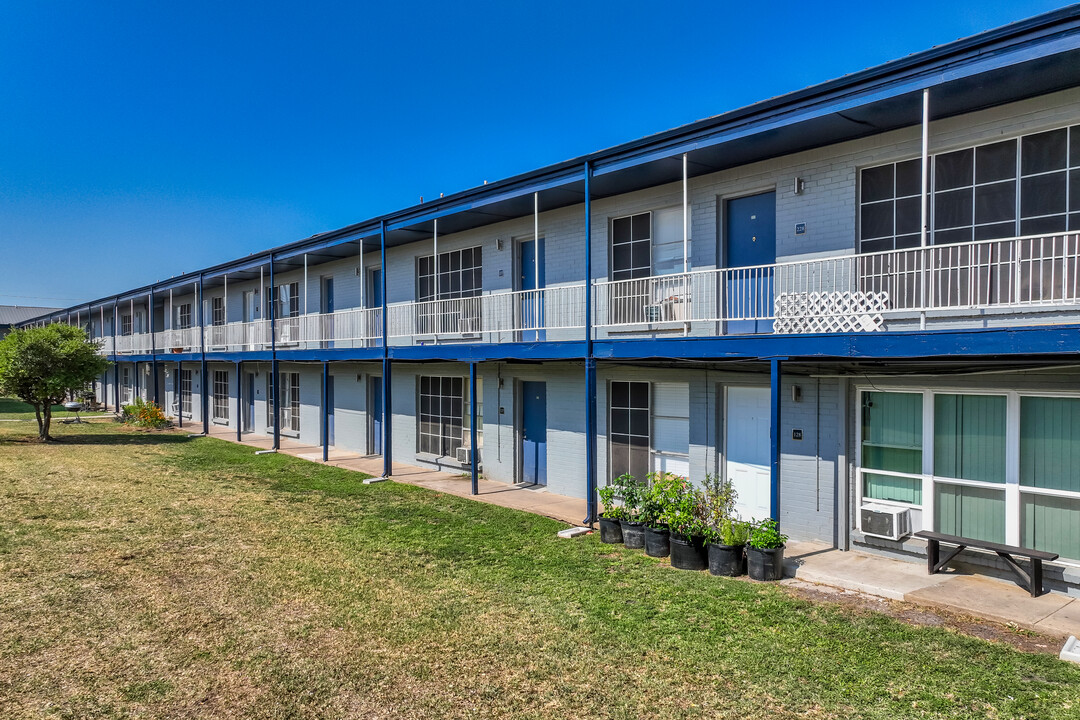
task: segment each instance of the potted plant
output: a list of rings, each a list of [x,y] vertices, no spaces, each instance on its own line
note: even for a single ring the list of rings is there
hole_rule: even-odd
[[[633,477],[628,474],[624,474],[615,480],[613,484],[618,495],[623,498],[624,506],[624,512],[620,518],[620,523],[623,543],[627,548],[636,549],[642,549],[645,545],[643,524],[640,519],[639,501],[640,495],[640,487]]]
[[[737,493],[730,481],[714,475],[707,475],[704,485],[704,507],[709,574],[727,576],[737,576],[745,573],[745,560],[744,547],[749,534],[749,524],[738,519],[735,512]]]
[[[704,521],[704,504],[701,491],[694,487],[684,478],[678,478],[675,492],[665,511],[664,517],[669,529],[670,550],[672,566],[679,569],[694,570],[704,570],[707,566],[707,557],[704,545],[704,533],[706,529]]]
[[[769,519],[753,527],[750,534],[746,551],[747,557],[748,573],[752,580],[780,580],[783,575],[783,564],[785,544],[788,538],[779,532],[778,525],[775,520]]]
[[[616,504],[617,485],[610,484],[597,491],[605,511],[599,516],[600,538],[602,543],[613,544],[623,543],[623,539],[621,527],[621,520],[625,513],[624,508]]]
[[[645,553],[651,557],[667,557],[670,553],[669,531],[664,519],[665,508],[672,502],[673,497],[677,494],[678,478],[670,473],[661,472],[648,474],[649,485],[642,495],[640,516],[644,525]]]

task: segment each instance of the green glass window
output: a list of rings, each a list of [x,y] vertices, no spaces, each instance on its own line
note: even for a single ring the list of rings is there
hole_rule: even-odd
[[[922,475],[922,395],[914,393],[867,392],[862,395],[861,465],[865,469]],[[921,478],[907,478],[866,472],[864,476],[864,496],[868,498],[922,504]]]
[[[1005,491],[988,488],[955,485],[944,483],[935,483],[935,525],[938,532],[991,542],[1005,542]]]
[[[1007,409],[1005,396],[936,394],[934,406],[934,472],[935,476],[987,482],[1004,483],[1006,472],[1005,458]]]
[[[1064,491],[1080,492],[1080,398],[1022,397],[1020,420],[1020,484],[1025,486]],[[1080,528],[1080,518],[1074,517],[1072,523]]]
[[[1022,544],[1026,547],[1057,553],[1063,558],[1080,560],[1080,499],[1046,496],[1021,493],[1021,528]]]

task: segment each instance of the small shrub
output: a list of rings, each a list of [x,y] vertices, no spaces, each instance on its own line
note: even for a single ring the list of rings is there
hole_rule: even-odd
[[[741,546],[746,544],[749,537],[751,526],[747,522],[732,518],[725,518],[718,528],[711,528],[707,534],[709,541],[729,546]]]
[[[750,533],[749,542],[750,547],[758,549],[774,549],[782,547],[786,544],[788,537],[780,533],[776,520],[769,519],[753,527]]]
[[[617,498],[619,494],[619,486],[617,480],[597,490],[600,500],[603,505],[603,516],[610,519],[617,520],[626,519],[626,511],[621,505],[617,504]]]
[[[121,422],[139,427],[158,429],[165,427],[170,423],[161,406],[153,402],[145,402],[140,398],[136,398],[132,404],[123,406],[121,414]]]

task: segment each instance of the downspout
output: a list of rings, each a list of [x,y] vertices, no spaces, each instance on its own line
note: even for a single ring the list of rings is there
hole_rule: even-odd
[[[111,331],[112,332],[113,348],[114,380],[115,402],[115,409],[118,414],[121,412],[121,399],[119,383],[119,367],[116,359],[117,355],[116,342],[116,331],[118,311],[117,306],[118,298],[114,297],[113,316]]]
[[[929,179],[929,157],[928,153],[929,135],[929,88],[924,88],[922,98],[921,155],[921,225],[920,238],[922,267],[920,330],[926,330],[926,317],[929,253],[927,249],[928,237],[928,201]]]
[[[201,354],[200,377],[200,403],[203,427],[203,435],[209,435],[209,421],[207,388],[209,384],[207,375],[205,314],[204,309],[205,300],[204,285],[204,274],[200,272],[198,288],[198,307],[200,334],[200,350]]]
[[[779,526],[781,501],[780,463],[781,457],[781,414],[782,390],[781,359],[773,358],[770,363],[771,417],[770,429],[771,449],[771,462],[770,477],[771,493],[770,516]]]
[[[477,411],[477,394],[476,390],[477,378],[477,362],[469,362],[470,397],[470,455],[471,495],[478,495],[478,452]]]
[[[585,324],[586,410],[586,496],[587,512],[582,524],[591,525],[596,521],[597,513],[597,461],[596,454],[597,432],[596,393],[596,364],[593,352],[592,303],[593,288],[591,258],[591,211],[590,182],[592,171],[590,163],[586,161],[584,171],[585,247]]]
[[[151,366],[151,370],[153,378],[153,399],[154,403],[160,406],[160,392],[158,375],[156,339],[155,333],[156,327],[154,319],[154,293],[152,285],[148,297],[148,304],[149,326],[151,337],[151,353],[152,357]]]
[[[237,360],[235,364],[236,374],[236,386],[237,390],[236,397],[236,438],[238,443],[242,443],[242,380],[242,361]]]
[[[278,360],[276,354],[276,316],[275,299],[279,292],[275,283],[275,278],[273,254],[271,253],[269,260],[271,296],[266,301],[270,310],[271,350],[272,354],[271,371],[271,392],[273,423],[273,439],[272,450],[276,451],[280,449],[280,410],[279,403],[280,399],[279,374]]]
[[[328,418],[329,418],[328,405],[329,362],[323,360],[322,367],[322,380],[321,397],[322,419],[321,431],[322,459],[325,464],[328,460]]]

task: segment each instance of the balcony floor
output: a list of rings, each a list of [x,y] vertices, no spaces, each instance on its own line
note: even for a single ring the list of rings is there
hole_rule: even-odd
[[[446,473],[403,463],[393,462],[393,480],[426,488],[431,490],[544,516],[573,525],[579,525],[586,514],[586,500],[554,494],[541,487],[509,484],[481,479],[478,484],[479,495],[471,496],[471,478],[467,475]],[[382,476],[383,462],[382,456],[363,456],[357,453],[330,448],[328,465],[365,473],[374,477]],[[322,462],[322,447],[301,443],[290,438],[281,437],[280,452],[314,462]],[[244,434],[241,444],[261,450],[272,448],[272,437],[259,433]],[[235,431],[211,426],[210,437],[237,443]]]

